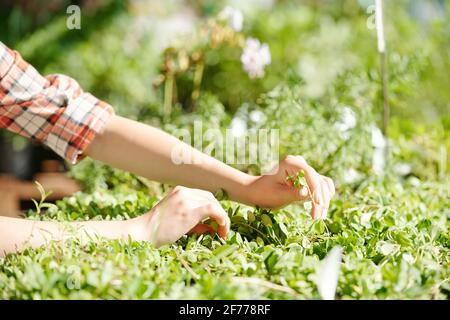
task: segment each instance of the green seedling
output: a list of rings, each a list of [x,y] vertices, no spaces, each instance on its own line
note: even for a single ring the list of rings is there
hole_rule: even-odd
[[[310,211],[312,208],[312,200],[314,195],[314,194],[310,189],[306,181],[305,174],[303,170],[301,170],[296,173],[292,175],[289,174],[287,170],[285,171],[286,175],[286,181],[297,189],[299,189],[303,187],[307,188],[309,196],[311,200],[311,201],[305,201],[303,205],[305,210]]]
[[[52,193],[52,191],[48,191],[46,192],[41,184],[37,181],[35,181],[36,186],[40,194],[40,198],[39,202],[34,199],[31,199],[35,206],[36,211],[38,215],[42,213],[42,209],[47,208],[56,207],[54,204],[45,202],[47,199]]]

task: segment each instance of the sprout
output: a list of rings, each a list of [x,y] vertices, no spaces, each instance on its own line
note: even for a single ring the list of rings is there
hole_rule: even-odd
[[[271,63],[271,57],[268,45],[266,44],[261,44],[259,40],[254,38],[248,38],[243,52],[241,56],[241,61],[245,70],[251,79],[264,77],[264,68]]]

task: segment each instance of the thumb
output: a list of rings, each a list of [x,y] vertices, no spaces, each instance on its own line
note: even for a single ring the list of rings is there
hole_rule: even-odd
[[[304,200],[309,198],[310,197],[308,188],[305,186],[301,186],[300,188],[296,190],[297,192],[298,197],[301,198],[298,200]]]
[[[198,224],[187,233],[190,234],[200,234],[211,233],[215,233],[215,230],[210,226],[206,224]]]
[[[292,186],[293,187],[289,187],[293,197],[294,201],[304,201],[309,199],[310,197],[308,188],[306,186],[302,186],[298,188],[296,188]]]
[[[211,218],[217,222],[219,226],[217,232],[222,238],[226,238],[227,235],[230,229],[230,220],[227,214],[222,207],[218,203],[214,204],[210,203],[197,209],[197,214],[199,214],[200,221],[206,218]]]

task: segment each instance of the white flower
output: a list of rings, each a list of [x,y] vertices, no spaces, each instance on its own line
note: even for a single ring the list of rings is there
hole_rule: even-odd
[[[419,187],[421,184],[421,180],[416,177],[411,177],[407,180],[411,186],[415,187]]]
[[[380,175],[383,173],[386,161],[385,156],[386,149],[387,145],[387,142],[385,138],[380,129],[376,127],[372,127],[372,144],[375,149],[374,149],[372,161],[372,168],[375,174]]]
[[[244,21],[243,15],[241,11],[230,6],[226,6],[221,12],[219,15],[219,17],[225,20],[227,20],[229,25],[234,31],[239,32],[242,30],[243,26],[243,19]]]
[[[385,241],[379,241],[376,246],[376,251],[386,256],[392,254],[396,252],[400,249],[400,245],[398,245],[398,244]]]
[[[329,253],[322,261],[318,271],[316,283],[318,287],[319,292],[321,296],[324,300],[332,300],[335,298],[335,294],[339,276],[340,268],[342,257],[342,250],[340,246],[335,246]]]
[[[370,223],[371,218],[373,213],[372,212],[368,212],[363,214],[362,213],[360,221],[361,225],[366,226],[364,227],[370,228],[371,224]]]
[[[411,254],[407,253],[403,253],[402,257],[403,259],[404,260],[409,263],[412,264],[415,262],[415,259]]]
[[[250,120],[254,122],[255,123],[259,123],[265,121],[265,119],[266,117],[264,113],[259,110],[254,110],[250,112],[249,115]]]
[[[347,184],[353,183],[361,179],[361,174],[356,170],[352,168],[345,170],[343,174],[343,179],[344,183],[349,183]]]
[[[111,280],[110,284],[113,286],[121,286],[123,282],[122,280],[118,279],[115,279]]]
[[[231,132],[231,134],[235,137],[240,137],[247,133],[247,124],[245,120],[240,117],[234,117],[231,122],[230,128]]]
[[[241,61],[243,65],[244,70],[246,71],[250,78],[261,78],[264,74],[264,68],[271,63],[271,57],[268,45],[266,44],[261,44],[259,40],[252,38],[247,38],[246,45],[241,56]]]
[[[376,175],[380,175],[383,173],[385,164],[385,149],[383,148],[375,148],[373,153],[372,164],[372,168],[374,172]]]
[[[386,140],[384,136],[379,128],[374,126],[373,128],[372,126],[372,145],[376,148],[384,148],[386,145]]]
[[[407,163],[399,163],[394,167],[394,171],[399,175],[401,176],[405,176],[411,173],[412,168],[410,167],[412,166]]]
[[[344,132],[349,130],[355,127],[357,123],[357,121],[355,113],[350,107],[346,107],[343,109],[341,121],[337,122],[335,126],[339,131]]]

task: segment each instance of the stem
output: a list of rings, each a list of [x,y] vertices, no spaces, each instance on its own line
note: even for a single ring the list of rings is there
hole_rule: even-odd
[[[194,108],[200,93],[200,88],[203,76],[204,66],[203,62],[199,62],[196,67],[193,81],[194,85],[194,90],[193,90],[191,95],[192,101],[192,107]]]
[[[186,270],[190,273],[192,277],[196,280],[200,279],[200,275],[197,274],[189,265],[181,256],[176,253],[177,257]]]
[[[165,82],[164,93],[164,117],[167,118],[170,116],[172,109],[173,92],[174,80],[174,76],[172,73],[168,73],[166,77],[167,77]]]
[[[239,222],[232,222],[235,224],[250,228],[256,232],[265,239],[268,240],[266,235],[256,228],[255,228],[248,224]]]
[[[282,292],[287,293],[292,295],[298,299],[302,297],[300,295],[298,292],[291,288],[276,284],[275,283],[264,280],[258,278],[248,277],[239,277],[237,276],[232,278],[232,280],[238,283],[243,283],[261,286],[273,290]]]

